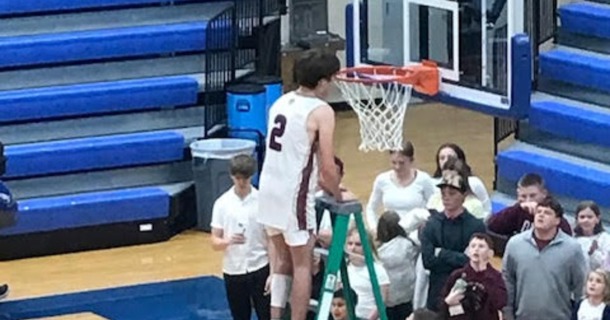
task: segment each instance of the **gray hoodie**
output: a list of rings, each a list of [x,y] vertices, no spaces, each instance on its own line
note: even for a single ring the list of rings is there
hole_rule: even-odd
[[[415,287],[415,266],[419,252],[419,248],[415,246],[413,241],[401,236],[398,236],[388,242],[381,245],[377,250],[379,258],[390,279],[390,290],[386,306],[391,307],[412,301]]]
[[[505,311],[505,319],[528,320],[561,320],[570,319],[572,308],[571,299],[579,300],[583,293],[583,287],[586,275],[586,268],[585,259],[579,244],[576,240],[559,230],[555,238],[540,252],[533,236],[534,229],[530,229],[512,237],[508,242],[503,259],[503,266],[502,271],[508,294],[508,302]]]

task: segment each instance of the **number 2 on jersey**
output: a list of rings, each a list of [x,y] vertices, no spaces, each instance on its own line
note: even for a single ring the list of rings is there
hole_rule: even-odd
[[[275,117],[274,122],[274,128],[271,130],[269,144],[269,148],[278,152],[282,150],[282,144],[275,140],[278,138],[281,138],[285,131],[287,119],[284,115],[279,114]]]

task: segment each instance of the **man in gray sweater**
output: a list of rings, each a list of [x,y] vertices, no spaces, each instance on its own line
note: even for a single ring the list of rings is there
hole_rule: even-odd
[[[563,211],[562,207],[555,199],[548,197],[537,206],[534,221],[534,227],[511,238],[508,243],[503,259],[503,276],[507,287],[508,301],[504,314],[505,320],[562,320],[569,319],[572,311],[572,299],[579,299],[582,295],[586,272],[585,259],[579,244],[572,238],[559,229]]]

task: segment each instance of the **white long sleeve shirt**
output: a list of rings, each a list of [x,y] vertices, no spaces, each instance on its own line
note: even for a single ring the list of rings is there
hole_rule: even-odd
[[[373,189],[367,204],[366,215],[367,224],[369,228],[374,229],[377,227],[378,215],[378,210],[391,210],[395,211],[403,218],[410,211],[417,208],[425,208],[430,197],[435,193],[437,188],[429,174],[421,170],[417,170],[415,179],[407,186],[401,186],[392,180],[393,171],[391,170],[382,173],[376,177],[373,185]]]

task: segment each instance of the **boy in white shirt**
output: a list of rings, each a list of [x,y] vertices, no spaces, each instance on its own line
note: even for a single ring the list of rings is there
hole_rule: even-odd
[[[259,320],[270,320],[270,297],[268,293],[268,280],[270,272],[267,241],[267,237],[264,227],[256,221],[256,217],[258,213],[258,192],[251,184],[251,178],[256,169],[256,162],[250,155],[239,155],[230,160],[230,173],[234,186],[218,198],[214,204],[211,224],[212,230],[212,246],[214,250],[224,251],[223,266],[223,273],[229,306],[233,320],[251,320],[252,304]]]

